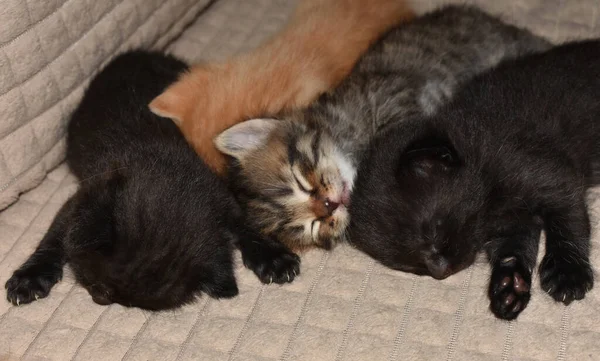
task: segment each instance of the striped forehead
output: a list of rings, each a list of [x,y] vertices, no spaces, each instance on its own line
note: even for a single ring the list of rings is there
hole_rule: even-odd
[[[288,151],[290,165],[293,165],[299,162],[306,166],[316,167],[320,161],[321,155],[320,145],[321,143],[321,133],[316,131],[311,131],[292,139],[289,144]]]

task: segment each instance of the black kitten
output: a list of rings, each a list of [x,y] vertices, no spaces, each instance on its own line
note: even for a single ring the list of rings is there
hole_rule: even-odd
[[[600,41],[588,41],[566,44],[544,53],[505,63],[494,70],[477,78],[457,94],[456,99],[432,118],[411,120],[392,129],[374,144],[369,157],[360,168],[351,210],[351,240],[360,249],[392,268],[443,278],[470,265],[478,251],[486,248],[492,267],[489,295],[493,314],[504,319],[514,319],[526,306],[530,296],[532,270],[535,264],[540,233],[543,228],[546,233],[546,253],[539,270],[542,288],[557,301],[566,303],[583,298],[593,285],[593,273],[589,262],[590,226],[585,200],[586,189],[600,182]]]
[[[202,291],[215,298],[234,297],[238,292],[233,270],[232,251],[237,240],[242,251],[245,264],[250,267],[265,281],[285,282],[298,271],[298,258],[275,242],[260,239],[245,230],[240,221],[240,209],[226,186],[210,171],[189,146],[176,126],[168,119],[159,117],[148,111],[147,104],[188,68],[182,61],[157,53],[134,51],[118,57],[95,77],[68,125],[67,161],[72,171],[81,181],[81,187],[59,212],[49,230],[34,253],[13,275],[6,284],[8,300],[14,304],[27,303],[47,295],[52,287],[62,276],[63,264],[69,262],[77,279],[99,304],[117,303],[153,310],[172,308],[191,302]]]

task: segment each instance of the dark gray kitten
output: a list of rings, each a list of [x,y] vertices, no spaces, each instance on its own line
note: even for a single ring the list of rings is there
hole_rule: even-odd
[[[218,148],[235,159],[232,175],[251,225],[264,235],[275,238],[295,250],[313,246],[329,249],[343,238],[349,222],[348,207],[357,167],[368,144],[377,131],[389,124],[417,116],[432,114],[450,98],[460,84],[503,60],[548,48],[549,43],[527,31],[504,23],[474,7],[460,6],[448,6],[393,29],[368,51],[348,78],[333,92],[324,96],[306,110],[285,116],[281,120],[269,119],[253,119],[230,128],[219,136],[216,141]]]

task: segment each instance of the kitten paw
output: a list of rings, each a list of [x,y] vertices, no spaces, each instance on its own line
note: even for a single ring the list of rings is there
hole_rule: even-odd
[[[530,298],[531,280],[531,271],[526,268],[516,257],[506,257],[494,265],[488,292],[490,303],[490,309],[495,316],[501,319],[508,320],[513,320],[524,310],[528,303]]]
[[[62,279],[62,269],[53,267],[49,269],[38,267],[30,267],[15,271],[11,278],[6,282],[5,287],[7,291],[7,300],[17,306],[24,304],[30,303],[36,300],[47,296],[54,285]]]
[[[584,298],[587,291],[592,290],[594,279],[593,272],[588,259],[577,258],[577,256],[570,257],[552,254],[546,254],[541,263],[539,270],[542,289],[545,291],[557,301],[568,305],[574,300],[580,300]]]
[[[266,249],[259,255],[251,259],[245,258],[244,261],[245,266],[253,271],[263,283],[269,284],[272,283],[282,284],[288,282],[292,282],[296,276],[300,274],[300,260],[299,256],[282,247],[280,248],[272,248]]]

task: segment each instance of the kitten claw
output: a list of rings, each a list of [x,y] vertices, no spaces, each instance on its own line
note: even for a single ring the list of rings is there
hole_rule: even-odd
[[[593,287],[594,277],[593,272],[586,257],[575,255],[560,255],[553,253],[547,253],[541,263],[539,270],[541,287],[556,301],[564,303],[566,306],[575,300],[580,300],[584,298],[586,293]],[[574,258],[578,262],[573,262]]]
[[[245,266],[254,271],[263,284],[270,284],[274,283],[281,284],[292,282],[296,276],[300,273],[299,269],[300,265],[300,258],[282,245],[267,247],[258,252],[248,253],[242,253],[243,260]]]
[[[46,297],[49,293],[51,289],[57,281],[62,276],[62,268],[51,265],[35,265],[22,268],[14,272],[10,279],[6,282],[5,287],[8,301],[17,306],[24,305],[40,299]]]

